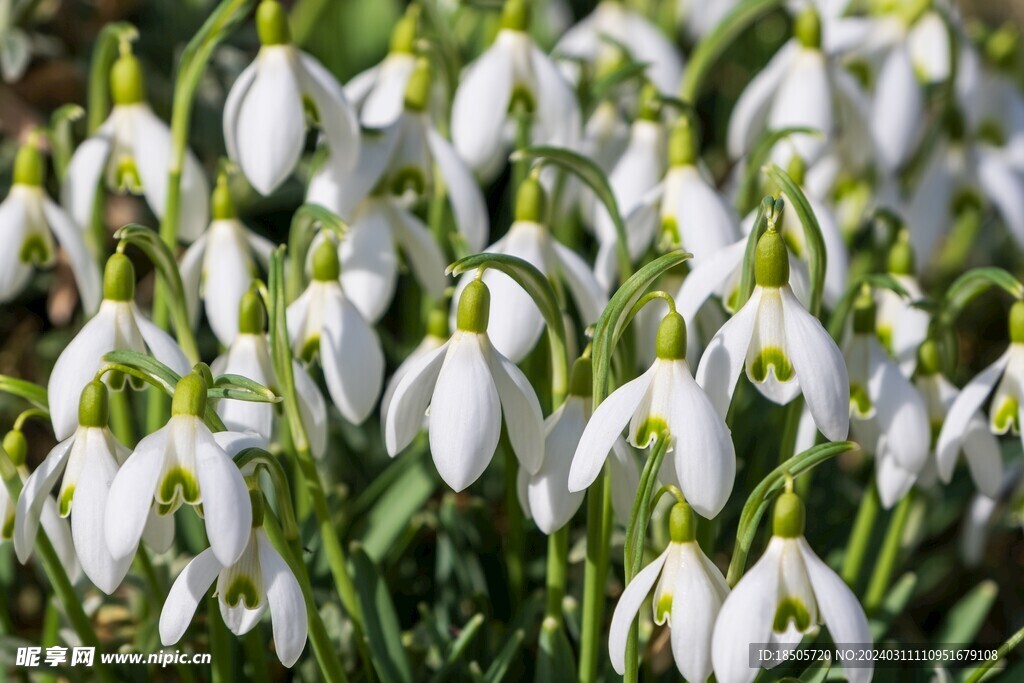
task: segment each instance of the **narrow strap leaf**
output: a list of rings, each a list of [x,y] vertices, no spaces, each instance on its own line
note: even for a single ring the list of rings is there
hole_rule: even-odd
[[[827,262],[824,241],[819,223],[802,189],[786,172],[773,163],[767,170],[768,176],[777,183],[800,220],[803,227],[805,243],[807,247],[811,286],[810,312],[815,316],[819,315],[824,287]]]

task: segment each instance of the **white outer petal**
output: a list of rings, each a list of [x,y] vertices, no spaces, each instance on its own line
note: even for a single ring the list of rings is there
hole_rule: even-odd
[[[491,370],[493,381],[499,397],[510,443],[521,465],[532,474],[537,474],[544,459],[544,424],[540,405],[535,392],[529,381],[518,367],[491,346],[485,350]]]
[[[608,649],[613,668],[621,675],[625,670],[625,656],[627,636],[631,625],[641,606],[648,596],[662,570],[672,546],[668,547],[663,553],[640,571],[626,587],[619,599],[612,616],[609,632]]]
[[[169,592],[160,615],[159,626],[161,641],[165,646],[173,645],[179,641],[187,629],[196,610],[216,578],[222,567],[215,557],[211,549],[206,549],[193,559],[178,576]]]
[[[761,296],[761,289],[756,286],[751,296],[741,309],[731,319],[725,323],[708,344],[702,356],[696,372],[696,381],[707,394],[718,413],[724,418],[728,412],[735,386],[743,369],[756,322]]]

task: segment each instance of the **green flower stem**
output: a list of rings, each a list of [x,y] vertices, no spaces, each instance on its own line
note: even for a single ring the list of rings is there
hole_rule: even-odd
[[[863,495],[845,552],[841,574],[846,583],[855,589],[868,548],[880,508],[880,503],[875,482],[873,477]]]
[[[883,543],[881,551],[870,579],[864,603],[866,610],[870,613],[876,610],[882,603],[886,596],[892,576],[899,558],[903,533],[917,498],[917,489],[911,489],[898,504],[891,518]]]
[[[1004,643],[997,651],[996,656],[987,660],[981,665],[973,670],[966,679],[964,683],[978,683],[984,679],[986,674],[999,662],[1004,660],[1008,654],[1018,647],[1024,640],[1024,627],[1016,632],[1008,639]]]
[[[526,149],[531,145],[533,116],[528,112],[519,112],[515,114],[516,126],[516,137],[515,142],[517,151]],[[530,168],[530,160],[526,158],[520,158],[513,161],[512,178],[512,184],[510,188],[510,193],[514,200],[519,187],[526,178]]]
[[[135,431],[127,391],[111,391],[109,395],[110,417],[111,429],[118,440],[128,448],[133,448],[136,442]]]
[[[581,640],[578,670],[580,683],[593,683],[597,679],[603,609],[605,600],[604,587],[608,562],[608,545],[605,541],[604,523],[606,500],[610,505],[610,488],[606,484],[607,472],[600,475],[587,491],[587,528]]]
[[[40,528],[37,535],[35,551],[56,595],[60,600],[68,620],[84,646],[96,648],[97,654],[93,671],[98,678],[104,682],[113,681],[113,677],[107,666],[101,662],[101,655],[104,648],[99,641],[90,619],[83,610],[82,601],[76,593],[58,556],[44,530]],[[16,502],[22,490],[22,481],[7,453],[0,447],[0,472],[11,500]]]
[[[265,639],[260,633],[259,625],[257,627],[245,635],[242,639],[246,658],[253,668],[249,671],[245,672],[252,683],[271,683],[267,662]]]
[[[219,598],[215,597],[207,597],[207,626],[211,659],[211,678],[214,683],[230,683],[234,680],[231,651],[231,640],[230,633],[224,622],[220,611]]]
[[[546,604],[545,617],[553,618],[557,620],[560,626],[563,622],[563,616],[562,605],[565,593],[569,542],[569,523],[548,537],[548,547],[546,589]]]
[[[507,537],[504,544],[508,577],[510,603],[514,612],[522,602],[525,589],[525,570],[524,566],[525,544],[524,518],[518,499],[517,482],[519,466],[506,434],[502,436],[501,446],[506,458],[504,495],[507,521]]]
[[[264,513],[264,529],[274,546],[279,550],[298,581],[306,604],[309,636],[317,662],[325,680],[331,683],[344,682],[348,680],[337,654],[337,647],[331,640],[322,621],[303,558],[302,549],[297,540],[285,542],[277,517],[268,506]]]
[[[171,120],[171,148],[167,182],[166,209],[159,231],[160,237],[169,249],[173,250],[177,244],[179,226],[181,195],[181,177],[186,154],[195,94],[206,67],[216,48],[246,16],[254,0],[223,0],[188,44],[181,58],[175,86]],[[167,284],[158,278],[154,292],[152,319],[160,328],[166,330],[170,321],[169,294]],[[147,426],[150,433],[158,426],[167,410],[168,400],[161,392],[150,391],[147,412]],[[178,339],[184,346],[192,331],[186,327],[177,331]],[[184,348],[186,355],[194,360],[196,356],[188,348]]]

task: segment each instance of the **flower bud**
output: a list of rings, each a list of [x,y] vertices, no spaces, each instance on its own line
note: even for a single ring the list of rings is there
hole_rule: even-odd
[[[533,177],[527,177],[519,186],[516,197],[515,212],[515,220],[539,223],[543,222],[547,212],[547,198],[545,190],[539,181]]]
[[[256,17],[257,31],[262,45],[267,46],[290,44],[291,37],[287,13],[281,4],[275,0],[263,0],[257,10]]]
[[[574,362],[570,375],[569,394],[574,396],[583,397],[592,397],[593,385],[592,362],[590,358],[582,357]]]
[[[523,32],[527,30],[530,22],[530,5],[529,0],[506,0],[503,9],[500,28],[510,30]]]
[[[312,264],[312,276],[314,280],[322,282],[336,281],[340,276],[341,269],[336,246],[332,239],[324,239],[314,252]]]
[[[462,331],[480,334],[486,331],[489,321],[490,297],[489,289],[480,279],[473,279],[465,288],[460,297],[457,313],[457,329]]]
[[[765,287],[778,288],[789,283],[790,272],[788,251],[783,238],[774,227],[770,227],[758,240],[755,255],[755,284]]]
[[[109,417],[108,392],[106,385],[98,380],[93,380],[86,385],[81,394],[79,405],[78,418],[79,425],[83,427],[93,427],[102,428],[107,426]]]
[[[193,371],[181,378],[175,388],[172,400],[171,416],[190,415],[201,419],[205,413],[207,401],[207,384],[201,374]]]
[[[129,105],[138,103],[143,101],[145,97],[143,71],[138,58],[129,50],[125,49],[112,66],[110,80],[111,97],[115,105]]]
[[[108,258],[104,272],[104,299],[112,301],[125,302],[133,300],[135,285],[135,274],[133,265],[128,257],[120,253],[115,253]]]
[[[665,360],[674,360],[685,359],[687,346],[687,332],[684,318],[678,313],[673,311],[667,314],[660,323],[657,331],[655,344],[657,358]]]
[[[1009,335],[1012,343],[1024,343],[1024,301],[1016,301],[1011,307],[1009,314]]]
[[[255,292],[251,290],[245,293],[240,300],[239,309],[239,324],[238,333],[243,334],[264,334],[266,323],[266,315],[261,297]]]
[[[3,448],[7,453],[10,460],[17,468],[26,462],[28,446],[27,441],[23,433],[20,429],[12,429],[3,438],[2,444]]]
[[[784,538],[796,538],[804,535],[805,523],[805,510],[803,502],[797,494],[790,492],[785,492],[779,496],[775,505],[773,517],[773,535]]]
[[[821,45],[821,22],[820,17],[816,9],[810,7],[799,13],[795,20],[794,29],[794,35],[803,47],[807,49],[820,49]]]
[[[21,146],[15,158],[13,174],[13,183],[23,185],[38,187],[42,185],[45,179],[45,160],[34,140]]]
[[[697,524],[697,519],[689,504],[684,501],[679,501],[671,508],[669,525],[670,537],[671,542],[676,543],[681,543],[694,542],[696,538]]]
[[[670,134],[668,155],[670,167],[694,165],[698,157],[698,145],[696,133],[691,124],[689,118],[684,116],[674,125]]]

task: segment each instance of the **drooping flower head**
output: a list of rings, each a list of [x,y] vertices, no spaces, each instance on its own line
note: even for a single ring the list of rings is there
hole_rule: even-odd
[[[381,62],[354,76],[345,86],[345,95],[359,112],[361,126],[374,129],[383,128],[393,123],[402,113],[407,85],[417,63],[416,48],[417,28],[421,7],[415,3],[410,3],[392,30],[388,53]]]
[[[110,77],[110,92],[113,105],[109,116],[96,132],[79,146],[70,160],[62,194],[62,202],[77,225],[83,229],[91,224],[97,192],[101,186],[110,192],[141,194],[155,215],[162,219],[167,209],[168,174],[170,169],[172,141],[169,127],[155,115],[146,101],[142,67],[137,57],[132,54],[128,43],[122,43],[122,55],[114,62]],[[209,188],[200,163],[191,152],[186,151],[184,165],[180,170],[179,235],[183,241],[190,242],[198,238],[207,223]]]
[[[736,465],[730,431],[709,398],[693,379],[685,359],[687,346],[685,322],[680,314],[672,310],[661,322],[656,339],[656,360],[644,374],[618,388],[597,407],[577,447],[569,477],[569,491],[579,491],[588,487],[601,472],[604,462],[623,429],[629,424],[627,440],[637,448],[647,448],[666,431],[671,444],[660,474],[665,483],[677,485],[694,509],[703,516],[713,519],[723,507],[733,487]]]
[[[174,339],[142,315],[134,301],[135,275],[131,261],[123,254],[115,253],[108,260],[105,268],[103,284],[103,300],[96,315],[86,323],[57,359],[48,382],[48,398],[55,437],[62,441],[72,435],[77,427],[79,399],[86,384],[93,380],[103,361],[103,355],[114,350],[130,350],[142,353],[149,351],[158,360],[180,375],[188,373],[190,364]],[[112,389],[119,390],[124,387],[125,377],[119,373],[107,373],[103,378]]]
[[[630,625],[656,582],[652,604],[655,624],[669,624],[673,657],[680,674],[688,681],[703,683],[712,674],[712,632],[721,608],[729,593],[729,588],[721,572],[703,552],[696,540],[697,520],[687,502],[677,502],[670,514],[670,543],[664,552],[636,575],[623,592],[613,614],[609,635],[609,653],[614,670],[621,675],[625,670],[626,644]]]
[[[252,514],[247,487],[239,470],[226,450],[258,444],[263,440],[232,432],[212,433],[204,422],[207,400],[207,383],[199,372],[189,372],[178,381],[172,402],[171,417],[167,424],[140,441],[117,473],[110,487],[104,522],[108,547],[113,557],[119,560],[133,557],[152,509],[160,516],[172,515],[183,503],[201,508],[207,534],[213,553],[222,564],[229,565],[237,561],[248,543]]]
[[[205,598],[211,584],[216,580],[216,593],[221,616],[231,632],[239,637],[251,631],[268,610],[271,616],[275,650],[282,664],[287,667],[293,666],[303,651],[307,638],[307,610],[303,594],[296,578],[280,554],[272,545],[263,529],[263,495],[257,488],[251,491],[252,526],[246,535],[246,544],[237,560],[225,563],[211,547],[198,554],[181,572],[169,591],[160,616],[159,630],[162,643],[167,646],[177,643],[184,634],[196,610]]]
[[[849,430],[849,378],[843,358],[835,342],[817,319],[809,313],[797,299],[790,285],[789,254],[784,241],[772,222],[758,241],[755,262],[755,287],[748,301],[719,331],[706,348],[696,374],[698,383],[705,389],[720,414],[725,417],[739,376],[743,372],[763,396],[783,406],[802,392],[819,430],[830,440],[844,440]]]
[[[90,314],[94,313],[99,305],[101,294],[100,273],[95,260],[87,246],[82,231],[61,207],[50,200],[43,187],[45,176],[45,160],[38,146],[38,136],[33,134],[27,143],[20,148],[15,159],[12,184],[8,195],[0,205],[0,239],[6,247],[0,251],[0,302],[6,302],[18,295],[28,282],[35,268],[52,266],[56,259],[54,236],[67,254],[85,311]]]
[[[712,645],[712,660],[716,678],[723,683],[751,683],[760,671],[750,666],[750,646],[769,647],[783,653],[795,649],[805,635],[816,634],[821,624],[826,626],[834,642],[869,647],[873,641],[865,614],[856,597],[844,581],[815,554],[804,537],[805,513],[803,503],[795,493],[785,492],[776,501],[773,519],[773,535],[762,557],[742,578],[725,600],[715,624]],[[861,666],[844,668],[844,674],[851,683],[866,683],[872,678],[873,666],[868,662]]]
[[[242,72],[231,89],[224,106],[224,135],[228,155],[240,168],[253,187],[264,195],[271,193],[290,175],[301,157],[306,141],[307,111],[322,133],[333,162],[345,170],[355,167],[359,154],[359,131],[358,122],[341,86],[318,60],[298,49],[292,42],[286,9],[276,0],[263,0],[257,10],[256,21],[261,47],[253,63]]]
[[[537,473],[544,459],[543,421],[539,400],[525,375],[510,361],[494,349],[487,335],[490,301],[489,289],[480,279],[469,283],[461,293],[455,331],[447,342],[410,366],[395,390],[386,415],[385,442],[389,455],[394,456],[406,448],[423,426],[423,418],[429,407],[428,434],[431,453],[439,474],[452,489],[460,492],[478,479],[492,459],[500,438],[503,415],[511,446],[522,467],[532,474]]]

